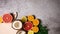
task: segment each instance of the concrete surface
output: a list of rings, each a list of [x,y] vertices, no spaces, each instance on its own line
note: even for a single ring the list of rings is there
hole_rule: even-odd
[[[21,18],[21,16],[28,15],[32,15],[32,14],[36,15],[36,17],[41,19],[42,20],[42,24],[45,26],[46,24],[49,29],[50,29],[49,34],[60,34],[60,0],[0,0],[0,15],[4,15],[2,14],[9,12],[7,13],[12,12],[18,12],[19,14],[18,18]],[[0,32],[0,34],[1,34],[1,33]]]

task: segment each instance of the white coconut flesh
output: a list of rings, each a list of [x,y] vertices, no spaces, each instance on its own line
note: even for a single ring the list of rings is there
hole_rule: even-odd
[[[17,18],[18,13],[16,12],[12,13],[14,14],[14,18]]]
[[[18,31],[17,34],[26,34],[26,32],[21,30],[22,31]]]
[[[20,21],[14,21],[12,25],[14,29],[21,29],[22,27],[22,22]]]

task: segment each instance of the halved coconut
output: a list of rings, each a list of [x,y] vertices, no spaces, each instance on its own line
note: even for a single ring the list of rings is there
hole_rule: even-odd
[[[17,18],[18,14],[18,12],[14,12],[13,14],[15,19]]]
[[[20,21],[14,21],[12,24],[13,29],[21,29],[22,27],[22,22]]]
[[[16,33],[17,34],[26,34],[26,32],[22,30],[21,30]]]
[[[13,20],[17,19],[18,15],[18,12],[13,12],[15,13],[9,13],[13,16]]]

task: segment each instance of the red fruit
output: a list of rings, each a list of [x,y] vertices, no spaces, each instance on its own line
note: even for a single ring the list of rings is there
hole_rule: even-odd
[[[23,26],[24,30],[28,31],[29,30],[33,27],[33,24],[30,22],[25,22],[25,24]]]
[[[4,14],[3,17],[3,21],[7,23],[10,22],[12,22],[13,18],[12,15],[8,14]]]

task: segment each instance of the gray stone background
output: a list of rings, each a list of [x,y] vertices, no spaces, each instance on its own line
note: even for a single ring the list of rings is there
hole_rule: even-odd
[[[46,24],[49,29],[50,29],[49,34],[60,34],[60,0],[0,0],[0,15],[3,15],[5,13],[14,12],[18,12],[19,15],[18,18],[21,18],[21,16],[32,15],[33,14],[38,18],[42,20],[42,24],[45,26]]]

